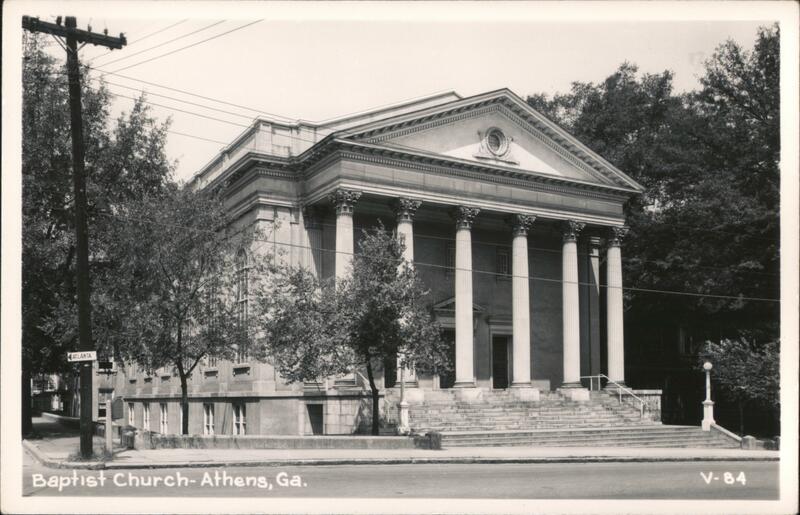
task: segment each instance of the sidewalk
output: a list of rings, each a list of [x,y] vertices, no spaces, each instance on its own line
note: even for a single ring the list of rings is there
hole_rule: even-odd
[[[555,447],[461,447],[439,450],[409,449],[176,449],[141,450],[115,449],[112,461],[80,462],[70,460],[77,454],[80,439],[76,436],[55,435],[23,442],[25,449],[46,467],[72,469],[119,469],[258,466],[341,465],[435,463],[553,463],[576,462],[652,462],[675,461],[778,461],[779,451],[726,449],[685,448]],[[95,438],[95,450],[102,450],[102,438]]]

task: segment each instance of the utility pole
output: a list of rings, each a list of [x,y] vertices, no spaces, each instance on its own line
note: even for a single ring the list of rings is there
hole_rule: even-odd
[[[36,18],[23,16],[22,27],[31,32],[40,32],[66,38],[67,64],[69,84],[69,99],[71,115],[71,131],[73,162],[73,169],[77,270],[76,279],[77,287],[79,343],[79,351],[91,351],[95,350],[91,334],[91,319],[87,212],[86,185],[84,166],[84,142],[83,137],[80,74],[78,52],[78,43],[98,45],[113,49],[120,49],[127,43],[123,33],[118,38],[91,32],[91,27],[87,30],[78,29],[75,17],[66,16],[63,28],[60,15],[55,23],[43,22]],[[93,361],[80,362],[80,453],[83,458],[90,458],[93,453],[92,443],[93,439],[92,406]]]

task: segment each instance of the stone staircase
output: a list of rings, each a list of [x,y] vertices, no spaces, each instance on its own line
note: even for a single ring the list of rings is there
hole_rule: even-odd
[[[625,403],[621,404],[616,398],[601,392],[593,392],[591,402],[571,402],[555,392],[542,392],[539,401],[525,401],[517,399],[507,390],[484,390],[476,400],[460,400],[450,391],[440,390],[437,396],[432,399],[428,397],[420,404],[411,405],[409,409],[409,419],[411,427],[418,432],[512,431],[538,429],[557,429],[597,427],[627,427],[631,425],[652,425],[660,423],[641,417],[638,409]]]
[[[442,432],[442,447],[502,446],[571,447],[580,446],[609,447],[649,447],[672,448],[740,448],[740,443],[715,430],[707,432],[696,426],[672,426],[652,424],[626,427],[581,428],[509,431]]]
[[[590,402],[573,402],[554,392],[542,392],[538,401],[519,400],[510,390],[482,390],[476,399],[460,400],[453,390],[440,390],[431,395],[427,391],[425,401],[419,404],[412,404],[409,409],[409,419],[412,429],[419,434],[434,431],[441,433],[443,447],[468,446],[592,446],[657,447],[698,447],[739,448],[738,442],[718,431],[705,432],[695,426],[666,426],[645,416],[641,417],[638,407],[625,403],[620,403],[617,397],[604,392],[592,392]]]

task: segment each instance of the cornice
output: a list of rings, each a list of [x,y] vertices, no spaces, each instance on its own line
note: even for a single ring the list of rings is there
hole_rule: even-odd
[[[293,160],[274,156],[258,152],[248,152],[239,159],[226,170],[222,171],[215,179],[204,187],[214,189],[221,187],[229,189],[246,175],[249,171],[256,170],[259,175],[264,176],[293,180],[297,180],[296,164]]]
[[[433,205],[445,208],[461,205],[475,206],[488,213],[522,214],[534,216],[538,219],[559,221],[572,219],[596,226],[623,226],[626,220],[622,214],[616,215],[569,208],[510,202],[499,199],[478,198],[427,189],[411,188],[375,181],[366,182],[346,176],[331,179],[303,197],[303,203],[307,205],[323,202],[331,192],[339,188],[354,189],[373,197],[395,198],[410,196],[422,201],[424,205]]]
[[[293,182],[299,182],[298,174],[292,171],[278,170],[262,166],[255,165],[247,169],[232,179],[224,182],[225,192],[226,196],[233,196],[253,182],[262,177],[277,179]]]
[[[469,179],[527,188],[536,191],[567,194],[612,201],[623,201],[630,197],[630,192],[619,190],[613,187],[588,183],[505,168],[469,162],[458,162],[448,159],[429,156],[410,156],[404,151],[386,148],[370,149],[351,145],[347,150],[340,151],[341,158],[361,161],[381,165],[391,166]],[[303,177],[307,180],[311,175]]]
[[[229,208],[228,211],[232,219],[236,219],[248,212],[255,206],[260,205],[268,205],[292,208],[297,206],[297,199],[286,196],[277,197],[260,192],[253,192]]]

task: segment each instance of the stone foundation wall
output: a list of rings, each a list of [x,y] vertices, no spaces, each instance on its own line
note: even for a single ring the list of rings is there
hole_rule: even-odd
[[[140,432],[137,436],[137,448],[148,449],[173,449],[177,448],[190,449],[408,449],[415,448],[415,441],[412,437],[392,436],[382,436],[378,437],[368,436],[317,436],[313,437],[250,435],[243,436],[223,435],[206,436],[200,435],[163,435],[152,432]]]

